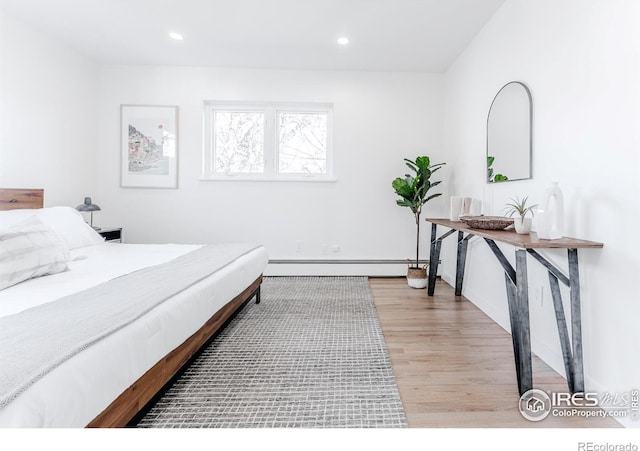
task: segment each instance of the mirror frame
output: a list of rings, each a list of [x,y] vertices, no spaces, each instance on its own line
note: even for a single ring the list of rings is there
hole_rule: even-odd
[[[486,150],[485,165],[489,155],[489,122],[492,109],[496,100],[502,91],[508,86],[514,84],[520,85],[525,91],[527,95],[529,103],[528,113],[529,115],[529,128],[528,151],[529,149],[528,162],[529,168],[527,177],[515,179],[511,179],[495,182],[490,181],[487,175],[487,167],[485,166],[485,178],[487,184],[503,183],[506,182],[524,180],[528,180],[533,178],[533,173],[532,169],[533,165],[533,102],[531,92],[529,88],[525,83],[518,81],[511,81],[502,86],[498,92],[497,92],[492,101],[487,115],[486,136]]]

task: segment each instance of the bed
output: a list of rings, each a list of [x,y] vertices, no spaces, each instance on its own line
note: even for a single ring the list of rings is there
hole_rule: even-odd
[[[137,415],[242,306],[255,297],[258,303],[263,272],[269,260],[264,246],[247,244],[191,245],[146,245],[106,243],[85,223],[80,214],[70,207],[43,208],[43,190],[0,190],[0,236],[2,273],[8,273],[7,255],[14,238],[25,231],[39,239],[41,230],[57,253],[47,273],[14,283],[8,278],[22,276],[19,270],[0,280],[0,316],[0,427],[124,427]]]

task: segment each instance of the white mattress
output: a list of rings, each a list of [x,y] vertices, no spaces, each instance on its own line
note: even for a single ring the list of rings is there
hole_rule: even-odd
[[[84,427],[108,406],[111,402],[166,354],[178,346],[198,329],[218,310],[240,293],[264,271],[268,260],[266,249],[259,247],[206,279],[175,296],[141,318],[65,362],[34,384],[0,412],[0,427]],[[0,317],[12,315],[28,308],[48,302],[142,268],[169,261],[199,247],[191,245],[144,245],[107,243],[74,250],[69,271],[28,281],[0,291]]]

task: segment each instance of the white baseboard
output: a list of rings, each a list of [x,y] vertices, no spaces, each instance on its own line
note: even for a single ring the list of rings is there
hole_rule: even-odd
[[[386,277],[403,277],[407,275],[408,259],[270,259],[270,260],[264,275],[281,276],[361,276]],[[429,260],[420,259],[420,265],[428,265]]]
[[[280,263],[276,264],[270,263],[265,270],[264,275],[269,276],[362,276],[395,277],[406,276],[407,268],[407,264],[368,264],[364,263],[342,264],[312,263],[296,264],[298,263]]]

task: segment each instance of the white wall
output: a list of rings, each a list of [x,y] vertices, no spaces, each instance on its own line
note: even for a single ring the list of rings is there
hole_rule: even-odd
[[[545,189],[554,181],[559,181],[565,200],[567,235],[605,243],[603,250],[579,250],[581,278],[586,389],[621,393],[640,386],[640,359],[636,358],[640,337],[637,323],[640,313],[637,291],[637,279],[640,272],[640,249],[636,230],[639,222],[640,166],[639,138],[640,108],[640,40],[637,27],[640,22],[640,5],[632,0],[507,0],[446,74],[445,125],[445,150],[455,156],[449,187],[451,194],[470,195],[485,201],[485,214],[501,214],[504,203],[509,197],[528,195],[533,202],[541,201]],[[492,185],[485,185],[486,117],[492,99],[501,86],[512,80],[524,81],[531,88],[534,105],[533,180]],[[498,263],[483,241],[471,244],[463,294],[507,329],[508,319],[503,275]],[[546,273],[530,258],[530,290],[544,289],[542,300],[530,299],[533,350],[557,370],[564,373]],[[450,282],[453,278],[455,265],[455,243],[452,238],[445,250],[443,273]],[[543,253],[561,267],[566,268],[566,252],[549,251]],[[505,254],[513,258],[513,248],[504,246]]]
[[[83,197],[92,195],[97,135],[96,106],[98,79],[98,68],[94,63],[0,10],[0,188],[45,188],[45,205],[76,205],[82,203]]]
[[[586,383],[589,390],[620,392],[640,386],[640,362],[635,356],[640,339],[636,323],[640,315],[635,280],[640,272],[640,247],[636,238],[640,188],[639,129],[640,117],[638,8],[634,0],[508,0],[444,76],[419,74],[242,70],[181,67],[100,67],[0,11],[0,187],[45,187],[48,205],[77,204],[88,194],[104,209],[95,216],[98,224],[124,226],[126,242],[209,242],[249,240],[266,243],[272,258],[407,258],[413,255],[414,224],[408,210],[396,207],[390,181],[405,172],[402,157],[426,154],[449,165],[438,174],[446,181],[442,190],[451,195],[470,195],[485,201],[485,213],[500,214],[506,198],[527,194],[537,202],[551,181],[559,181],[566,197],[568,235],[605,242],[605,249],[580,251]],[[291,101],[333,102],[335,106],[335,170],[337,183],[245,182],[241,183],[200,181],[202,150],[202,102],[206,100]],[[119,188],[119,104],[174,104],[180,107],[179,190]],[[489,186],[484,183],[486,115],[493,96],[502,85],[511,80],[525,81],[534,97],[534,180]],[[508,325],[503,275],[484,242],[471,243],[464,294],[507,329]],[[530,260],[532,293],[544,286],[543,300],[531,300],[533,351],[563,373],[546,274]],[[449,239],[443,253],[443,275],[451,281],[454,267],[454,238]],[[426,215],[445,216],[448,198],[442,197],[427,206]],[[321,255],[324,243],[340,245],[340,254]],[[565,265],[564,252],[545,252],[558,265]],[[304,241],[304,252],[296,253],[297,240]]]
[[[126,241],[141,243],[161,242],[206,243],[225,241],[256,241],[266,245],[272,259],[404,259],[413,256],[415,227],[410,210],[396,206],[391,180],[407,172],[402,158],[428,154],[438,161],[445,161],[442,149],[442,76],[421,74],[294,71],[168,67],[105,66],[101,68],[99,110],[99,145],[97,149],[97,193],[94,200],[101,205],[100,224],[124,226]],[[204,100],[311,102],[328,102],[334,104],[334,153],[336,182],[252,182],[202,181],[202,120]],[[162,104],[179,106],[179,189],[135,189],[119,187],[119,104]],[[376,272],[372,266],[358,268],[301,266],[284,268],[271,266],[269,272]],[[340,246],[340,253],[321,254],[322,244]],[[424,214],[436,214],[444,203],[435,199]],[[303,253],[296,252],[297,240],[303,241]],[[405,265],[398,265],[393,271],[406,272]],[[423,257],[428,258],[426,241]]]

